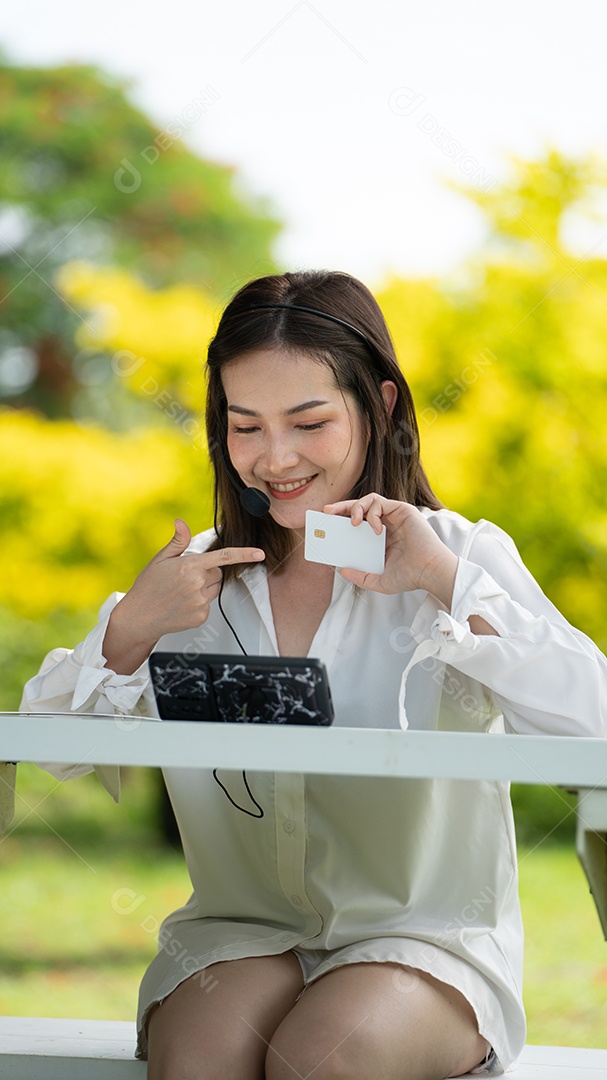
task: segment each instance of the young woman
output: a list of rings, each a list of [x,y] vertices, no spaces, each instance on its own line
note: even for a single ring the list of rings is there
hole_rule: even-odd
[[[606,660],[585,636],[567,624],[526,571],[509,537],[485,520],[472,524],[439,504],[421,467],[414,407],[381,312],[367,288],[346,274],[308,272],[265,277],[247,284],[228,305],[209,349],[207,427],[218,497],[217,527],[192,539],[187,524],[177,518],[174,537],[146,566],[128,593],[108,600],[98,626],[75,651],[55,650],[25,689],[24,709],[155,712],[146,663],[153,649],[219,652],[320,657],[328,667],[338,726],[590,735],[605,735]],[[514,832],[507,785],[483,781],[407,780],[201,770],[165,769],[193,885],[191,901],[164,921],[157,956],[142,979],[139,1056],[148,1057],[150,1080],[292,1080],[296,1077],[402,1080],[439,1080],[468,1073],[499,1074],[518,1057],[526,1035],[521,993],[522,945]],[[306,562],[302,553],[307,509],[342,515],[387,531],[385,572],[378,576]],[[262,517],[243,509],[241,493],[250,487],[262,492],[269,511]],[[99,770],[108,789],[117,792],[112,770]]]

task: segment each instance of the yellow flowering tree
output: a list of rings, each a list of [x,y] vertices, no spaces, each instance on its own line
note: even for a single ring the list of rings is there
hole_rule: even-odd
[[[172,418],[184,410],[199,414],[203,396],[202,368],[207,345],[213,334],[219,312],[202,291],[190,285],[177,285],[154,291],[128,272],[114,268],[99,269],[85,263],[71,263],[63,268],[57,279],[62,294],[73,304],[87,312],[87,318],[77,327],[75,339],[81,353],[105,356],[107,380],[117,379],[145,399],[153,399],[162,394],[161,400],[170,407]]]
[[[542,162],[517,162],[510,180],[490,193],[467,192],[487,214],[491,227],[486,247],[450,282],[391,281],[377,294],[394,335],[401,363],[412,385],[419,412],[423,456],[439,498],[474,520],[484,516],[503,526],[514,537],[526,561],[552,599],[574,623],[607,647],[607,516],[604,493],[607,470],[607,431],[604,421],[607,399],[607,262],[591,249],[584,258],[570,249],[566,234],[573,216],[593,215],[592,198],[604,188],[606,172],[594,161],[574,163],[552,150]]]
[[[212,525],[212,506],[208,459],[178,425],[156,424],[127,433],[109,432],[96,425],[78,425],[71,421],[52,421],[28,412],[7,409],[0,413],[0,557],[5,571],[0,576],[0,667],[3,672],[1,708],[16,709],[23,682],[35,672],[46,650],[58,645],[73,646],[93,623],[102,600],[113,590],[126,591],[143,565],[171,538],[174,517],[186,519],[194,532]]]

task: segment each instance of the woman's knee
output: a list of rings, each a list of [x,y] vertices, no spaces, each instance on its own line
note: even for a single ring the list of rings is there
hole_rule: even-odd
[[[467,1071],[452,1067],[463,1062],[473,1068],[483,1056],[484,1042],[479,1035],[473,1010],[458,992],[420,973],[388,964],[345,966],[325,975],[310,987],[275,1032],[266,1055],[266,1080],[292,1080],[297,1076],[323,1080],[374,1080],[378,1075],[384,1080],[436,1080]]]
[[[406,1080],[444,1080],[449,1077],[465,1074],[479,1063],[479,1054],[468,1054],[466,1065],[448,1065],[430,1044],[406,1048],[398,1056],[386,1051],[381,1039],[375,1040],[372,1032],[367,1032],[364,1038],[347,1040],[341,1043],[316,1041],[313,1034],[298,1044],[283,1044],[277,1039],[271,1042],[266,1055],[265,1080],[342,1080]]]
[[[148,1026],[148,1080],[229,1080],[233,1077],[239,1080],[263,1080],[266,1048],[275,1030],[293,1004],[303,985],[299,964],[293,955],[283,954],[276,957],[249,958],[215,964],[205,970],[214,974],[213,989],[208,994],[203,991],[198,973],[183,982],[151,1014]]]
[[[322,1025],[304,1032],[284,1032],[279,1029],[269,1044],[266,1056],[266,1080],[293,1080],[298,1077],[320,1080],[374,1080],[383,1073],[379,1066],[382,1060],[381,1047],[375,1045],[376,1035],[371,1024],[362,1023],[349,1032],[338,1032]]]

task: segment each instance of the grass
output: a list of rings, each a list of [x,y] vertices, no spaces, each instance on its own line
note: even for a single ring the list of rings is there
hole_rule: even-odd
[[[187,900],[191,888],[181,854],[160,843],[156,821],[157,775],[150,770],[133,770],[127,775],[123,807],[117,808],[91,776],[62,786],[33,766],[20,766],[16,817],[12,830],[1,843],[0,900],[3,934],[0,946],[0,1013],[7,1015],[53,1016],[126,1020],[135,1018],[139,982],[156,949],[155,939],[162,917]],[[526,931],[524,992],[530,1043],[607,1048],[607,943],[603,942],[596,911],[572,846],[543,842],[519,850],[521,900]]]
[[[87,863],[81,862],[57,841],[35,840],[25,853],[20,842],[9,838],[2,847],[8,846],[8,863],[3,866],[2,908],[5,937],[0,952],[0,1012],[4,1014],[109,1019],[134,1019],[140,978],[155,953],[155,938],[161,918],[188,898],[188,879],[180,855],[150,848],[144,852],[95,855],[87,851]]]
[[[562,847],[545,844],[536,849],[519,849],[520,892],[525,930],[525,961],[524,998],[528,1021],[528,1042],[536,1044],[607,1048],[607,943],[603,939],[597,913],[583,872],[572,847]]]

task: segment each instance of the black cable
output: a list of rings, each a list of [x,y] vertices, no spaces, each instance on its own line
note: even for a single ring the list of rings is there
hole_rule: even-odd
[[[246,656],[248,655],[235,630],[224,611],[221,600],[224,584],[224,578],[222,573],[222,578],[220,588],[217,599],[219,609],[225,621],[237,642],[243,654]]]
[[[254,813],[242,807],[234,801],[226,788],[217,776],[217,770],[215,767],[212,772],[214,779],[224,792],[231,803],[242,812],[257,819],[265,817],[264,811],[253,795],[249,786],[246,775],[246,771],[242,769],[242,774],[245,787],[252,801],[261,813]],[[238,644],[239,647],[244,655],[248,655],[233,626],[225,613],[221,601],[222,594],[225,580],[222,572],[222,578],[217,599],[220,612]],[[218,504],[217,482],[215,482],[214,499],[214,529],[217,537],[222,544],[217,525]]]
[[[255,805],[259,809],[260,813],[255,813],[242,807],[233,800],[230,794],[217,775],[217,769],[213,769],[213,774],[214,778],[224,792],[231,803],[239,810],[248,815],[258,819],[264,817],[264,811],[253,795],[249,786],[246,776],[246,772],[242,770],[243,779],[247,792]]]

